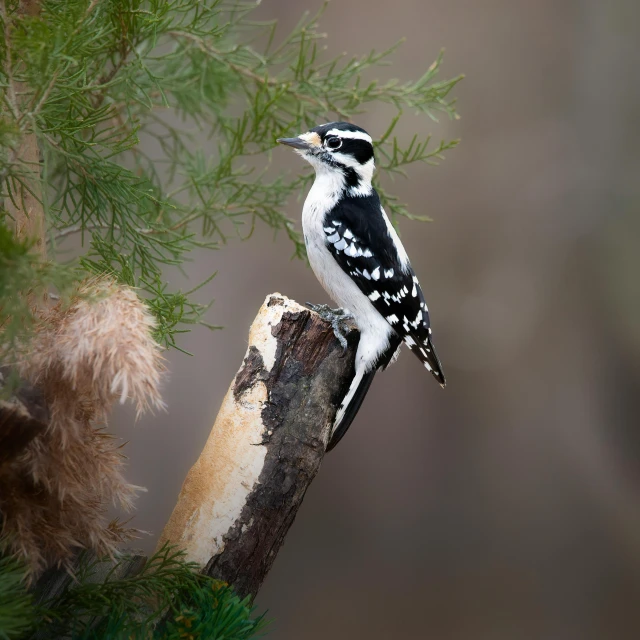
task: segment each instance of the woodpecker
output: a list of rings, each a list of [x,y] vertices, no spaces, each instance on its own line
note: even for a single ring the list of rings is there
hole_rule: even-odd
[[[317,278],[330,297],[342,308],[333,312],[325,305],[310,305],[331,321],[338,338],[346,345],[340,330],[342,320],[352,317],[360,333],[355,362],[355,374],[348,391],[337,412],[327,450],[331,450],[345,434],[360,407],[376,372],[395,361],[403,341],[444,388],[446,382],[433,342],[428,310],[421,288],[402,243],[386,214],[371,181],[375,169],[372,137],[363,129],[347,122],[331,122],[317,126],[295,138],[281,138],[276,141],[291,147],[314,168],[316,176],[303,207],[302,226],[309,262]]]

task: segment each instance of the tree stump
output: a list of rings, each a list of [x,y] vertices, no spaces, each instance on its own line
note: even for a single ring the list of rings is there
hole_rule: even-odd
[[[314,312],[279,294],[271,294],[265,301],[251,327],[246,356],[227,393],[202,453],[186,477],[176,505],[158,543],[158,550],[167,542],[185,551],[187,560],[196,562],[204,573],[230,584],[239,596],[255,595],[271,567],[300,506],[308,487],[318,471],[325,452],[336,411],[350,384],[359,334],[354,328],[347,335],[348,347],[344,352],[330,326]],[[72,583],[73,577],[64,568],[51,568],[42,575],[33,589],[39,601],[45,601],[60,593]],[[116,578],[135,575],[147,560],[143,555],[132,555],[121,562]],[[112,571],[114,560],[106,559],[97,565],[93,581],[99,582]],[[82,560],[79,554],[75,566]]]
[[[185,550],[188,559],[197,563],[207,574],[231,584],[240,596],[255,595],[271,566],[324,455],[337,408],[347,391],[352,378],[358,334],[354,329],[348,334],[348,348],[344,353],[329,325],[315,313],[278,293],[267,297],[250,330],[248,349],[242,365],[230,386],[202,453],[186,477],[175,508],[159,540],[159,547],[167,541]]]

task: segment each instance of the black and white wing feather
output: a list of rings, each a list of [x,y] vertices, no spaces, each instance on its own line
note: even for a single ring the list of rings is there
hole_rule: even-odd
[[[428,309],[417,278],[398,238],[381,206],[377,193],[373,191],[369,196],[344,197],[325,217],[323,227],[328,248],[340,267],[369,299],[374,307],[384,318],[441,385],[445,386],[445,378],[432,342]]]

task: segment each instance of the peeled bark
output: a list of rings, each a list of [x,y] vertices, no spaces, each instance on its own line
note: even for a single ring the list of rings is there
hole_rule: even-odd
[[[230,584],[239,596],[255,596],[270,569],[300,506],[308,487],[318,471],[325,452],[337,408],[348,389],[352,376],[358,333],[354,329],[347,335],[348,347],[344,353],[330,326],[315,313],[278,294],[271,294],[265,301],[251,327],[246,356],[227,393],[202,453],[186,477],[175,508],[159,540],[158,547],[170,543],[185,551],[187,560],[197,563],[203,572]],[[67,587],[71,579],[64,569],[49,569],[38,581],[34,591],[40,600],[47,600]],[[120,568],[124,575],[134,575],[144,565],[145,557],[137,555],[128,559]],[[114,563],[105,559],[93,580],[99,582]]]
[[[250,330],[249,345],[243,364],[232,382],[203,451],[185,479],[177,504],[160,538],[159,545],[170,542],[185,550],[189,560],[194,561],[208,574],[231,584],[239,595],[255,595],[271,566],[324,455],[337,407],[346,393],[353,374],[357,332],[352,330],[348,337],[349,346],[344,354],[329,325],[313,312],[278,294],[273,294],[266,299]]]

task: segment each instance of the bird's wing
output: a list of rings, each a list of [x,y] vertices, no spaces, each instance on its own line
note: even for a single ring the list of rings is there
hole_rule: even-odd
[[[346,198],[327,214],[323,225],[327,246],[338,264],[369,299],[374,307],[385,319],[438,381],[444,387],[445,381],[441,366],[433,345],[428,311],[420,285],[401,244],[374,191],[370,196]]]

